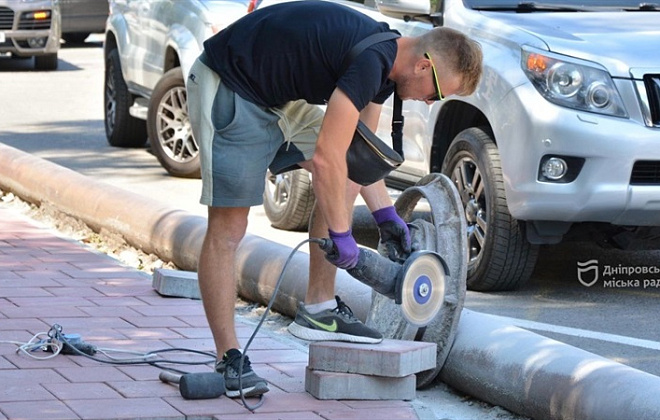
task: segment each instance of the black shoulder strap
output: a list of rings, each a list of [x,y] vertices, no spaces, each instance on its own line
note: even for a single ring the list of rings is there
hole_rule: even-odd
[[[366,49],[372,45],[389,40],[395,39],[401,36],[393,32],[380,32],[371,35],[363,39],[353,46],[352,48],[345,57],[341,69],[340,74],[343,74],[348,68],[353,60],[358,56]]]
[[[401,37],[393,32],[380,32],[369,36],[358,42],[349,52],[344,59],[342,65],[340,74],[343,74],[348,68],[353,60],[367,48],[372,45],[389,40]],[[402,114],[402,101],[395,91],[393,101],[392,132],[391,134],[392,138],[393,149],[403,157],[402,143],[404,118]]]
[[[402,101],[398,94],[394,91],[393,104],[392,127],[391,135],[392,139],[393,149],[403,157],[404,157],[402,146],[403,134],[404,118],[402,114]]]

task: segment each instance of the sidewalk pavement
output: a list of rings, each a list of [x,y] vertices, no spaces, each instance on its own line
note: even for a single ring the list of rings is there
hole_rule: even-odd
[[[147,365],[120,365],[98,362],[79,355],[61,355],[45,360],[36,360],[16,351],[17,346],[6,341],[28,342],[35,334],[48,331],[55,323],[61,325],[65,334],[80,334],[83,340],[100,348],[144,353],[160,349],[179,348],[213,351],[213,343],[200,300],[161,297],[152,289],[150,276],[73,241],[59,237],[49,229],[38,226],[10,209],[0,207],[0,385],[0,419],[163,419],[167,418],[252,419],[415,419],[419,417],[410,401],[391,401],[317,400],[304,391],[304,378],[308,357],[306,346],[262,328],[248,350],[255,371],[269,381],[271,390],[265,395],[264,404],[253,413],[243,406],[240,399],[221,398],[205,400],[183,400],[175,386],[163,383],[158,378],[159,368]],[[246,344],[255,326],[248,320],[237,316],[237,329],[242,346]],[[200,356],[160,353],[160,357],[179,360],[200,360]],[[208,366],[172,366],[187,371],[211,371]],[[134,355],[114,353],[113,357],[126,358]],[[247,399],[253,406],[258,399]]]

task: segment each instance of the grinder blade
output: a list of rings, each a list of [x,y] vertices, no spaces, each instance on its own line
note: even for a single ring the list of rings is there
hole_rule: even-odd
[[[414,326],[422,328],[427,325],[433,320],[440,310],[444,301],[446,278],[449,274],[448,269],[444,261],[437,253],[430,251],[419,251],[412,254],[404,264],[403,271],[398,289],[402,313],[405,320]]]

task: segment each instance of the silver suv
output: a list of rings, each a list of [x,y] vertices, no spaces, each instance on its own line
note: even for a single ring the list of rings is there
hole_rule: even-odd
[[[422,20],[458,29],[480,42],[484,53],[484,78],[475,94],[466,98],[453,98],[430,107],[411,103],[405,106],[405,144],[406,166],[392,177],[398,181],[412,181],[428,172],[443,172],[453,179],[461,194],[469,227],[469,261],[468,288],[479,290],[502,290],[520,287],[531,275],[541,244],[554,244],[571,235],[604,239],[620,247],[659,247],[657,229],[660,224],[660,136],[660,57],[656,46],[660,43],[659,6],[630,0],[590,0],[574,5],[560,0],[537,2],[494,0],[439,0],[436,10],[430,10],[428,2],[414,1],[378,0],[378,8],[388,15]]]
[[[453,98],[430,107],[412,103],[405,107],[405,144],[406,166],[392,177],[398,181],[411,181],[428,172],[442,172],[451,177],[460,191],[469,227],[469,260],[468,287],[478,290],[504,290],[519,287],[531,276],[541,244],[556,244],[569,235],[590,233],[620,247],[658,246],[657,228],[660,224],[660,126],[660,54],[656,53],[660,38],[658,5],[629,0],[592,0],[573,5],[564,1],[525,2],[506,0],[440,0],[436,10],[430,10],[427,2],[378,0],[379,9],[388,15],[423,20],[463,31],[481,43],[484,54],[484,78],[475,94],[466,98]]]
[[[184,82],[190,68],[202,49],[202,44],[205,39],[247,13],[250,7],[255,7],[250,0],[230,0],[110,0],[110,14],[107,22],[104,47],[105,63],[105,78],[104,95],[106,136],[110,145],[122,147],[139,147],[145,144],[148,136],[153,151],[165,169],[172,175],[184,177],[199,177],[199,164],[198,147],[192,135],[187,113],[187,102]]]
[[[660,100],[660,14],[658,5],[629,0],[588,0],[574,5],[563,0],[532,2],[509,0],[439,0],[432,11],[427,0],[377,0],[378,11],[399,20],[391,25],[407,36],[441,25],[458,29],[480,42],[484,53],[484,77],[477,91],[469,97],[451,97],[430,107],[422,103],[404,102],[404,165],[389,177],[389,184],[404,188],[430,172],[443,172],[455,182],[463,201],[468,225],[469,247],[468,288],[475,290],[507,290],[519,287],[528,280],[534,268],[541,244],[555,244],[569,237],[590,238],[625,248],[660,248]],[[287,205],[298,205],[309,193],[298,187],[304,193],[273,195],[274,199],[266,204],[284,215]],[[378,135],[389,139],[390,105],[386,104]],[[289,219],[298,213],[288,208]],[[274,222],[286,226],[281,217]],[[273,188],[274,194],[287,188]]]
[[[35,68],[39,70],[55,70],[58,66],[58,52],[60,47],[61,25],[60,9],[58,1],[50,0],[21,1],[15,0],[0,0],[0,54],[11,54],[12,58],[26,58],[35,57]]]

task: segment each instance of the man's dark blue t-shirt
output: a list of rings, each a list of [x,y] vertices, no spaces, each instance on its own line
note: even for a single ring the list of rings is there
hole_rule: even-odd
[[[394,84],[388,78],[397,50],[396,40],[378,43],[368,48],[354,60],[344,74],[340,74],[344,58],[353,46],[371,34],[390,31],[386,23],[378,22],[359,12],[345,6],[321,1],[304,1],[278,4],[260,9],[240,19],[205,42],[204,47],[211,68],[218,73],[225,84],[243,98],[259,105],[271,107],[282,105],[293,100],[303,99],[312,104],[325,104],[336,87],[346,93],[358,110],[362,110],[369,102],[383,103],[394,90]]]

